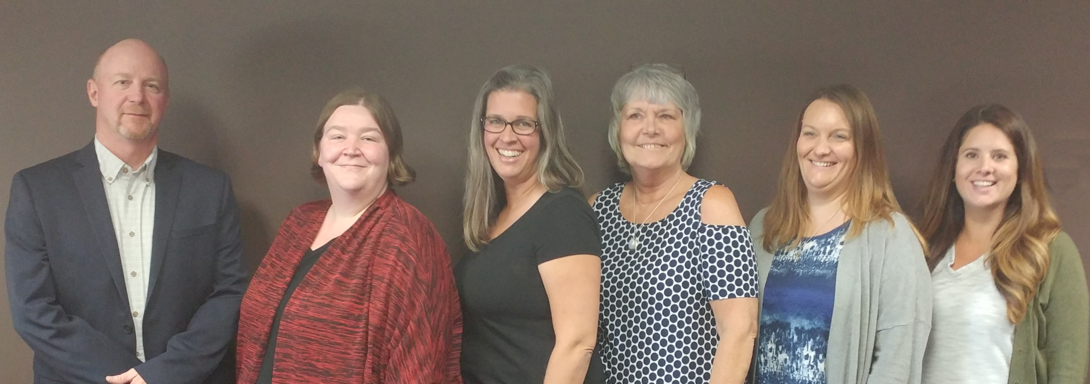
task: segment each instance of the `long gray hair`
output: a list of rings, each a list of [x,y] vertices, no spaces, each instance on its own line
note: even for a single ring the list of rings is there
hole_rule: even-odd
[[[475,101],[470,127],[465,185],[463,220],[463,237],[469,249],[475,252],[480,250],[489,240],[489,230],[495,222],[499,212],[506,204],[503,182],[493,170],[483,145],[483,128],[480,121],[486,110],[488,97],[495,90],[522,91],[534,96],[537,102],[537,117],[539,124],[536,132],[541,140],[541,147],[536,163],[537,180],[551,192],[556,192],[565,187],[581,189],[584,179],[583,173],[571,154],[565,142],[561,117],[555,105],[551,82],[544,70],[528,65],[512,65],[499,70],[483,85]]]

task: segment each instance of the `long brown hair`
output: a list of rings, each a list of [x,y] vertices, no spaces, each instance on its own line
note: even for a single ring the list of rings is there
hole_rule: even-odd
[[[771,251],[799,242],[805,235],[805,224],[810,220],[806,186],[802,178],[797,152],[797,141],[801,132],[803,115],[813,101],[826,100],[837,104],[843,111],[850,125],[855,156],[855,160],[850,171],[851,175],[842,208],[845,214],[852,222],[847,238],[858,236],[868,222],[881,218],[893,223],[892,214],[901,211],[890,183],[876,115],[870,101],[864,93],[851,85],[841,84],[821,88],[811,97],[800,113],[796,128],[783,159],[777,191],[764,220],[763,246],[765,250]]]
[[[1006,301],[1008,320],[1015,324],[1020,322],[1048,269],[1050,260],[1048,245],[1061,229],[1058,217],[1050,206],[1047,188],[1035,141],[1028,126],[1018,114],[1002,105],[990,104],[977,106],[966,112],[955,125],[944,145],[924,201],[924,212],[921,230],[931,246],[927,256],[928,266],[933,270],[956,240],[964,227],[964,203],[953,182],[960,148],[965,137],[973,128],[986,124],[996,127],[1012,142],[1017,162],[1017,182],[1005,206],[1003,217],[992,238],[989,264],[997,288]]]

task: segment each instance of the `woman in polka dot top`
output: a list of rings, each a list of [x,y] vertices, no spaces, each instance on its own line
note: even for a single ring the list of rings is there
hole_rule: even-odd
[[[732,192],[724,186],[689,175],[686,170],[693,157],[700,116],[698,98],[694,88],[677,70],[658,63],[639,67],[619,79],[611,96],[614,111],[608,138],[621,170],[633,176],[631,182],[614,184],[591,199],[602,236],[602,293],[599,344],[609,383],[674,383],[741,382],[747,374],[756,330],[757,284],[751,241]]]

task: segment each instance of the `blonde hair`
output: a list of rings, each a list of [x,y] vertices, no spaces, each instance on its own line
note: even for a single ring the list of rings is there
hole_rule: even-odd
[[[501,90],[522,91],[534,96],[537,102],[538,129],[533,133],[541,138],[541,148],[536,161],[536,178],[551,192],[556,192],[565,187],[580,189],[584,181],[584,174],[572,156],[566,144],[560,114],[555,105],[550,78],[543,70],[529,65],[512,65],[499,70],[483,85],[476,99],[470,125],[465,190],[463,201],[463,238],[468,248],[476,253],[490,240],[489,231],[495,222],[499,212],[506,204],[506,197],[503,190],[503,184],[492,168],[484,148],[481,121],[487,107],[487,100],[491,92]]]
[[[851,175],[842,208],[845,214],[852,222],[846,238],[850,239],[859,235],[867,223],[879,219],[884,219],[893,225],[892,214],[902,212],[890,183],[876,116],[872,106],[866,95],[851,85],[843,84],[825,87],[815,93],[800,113],[798,123],[783,160],[777,191],[765,217],[762,244],[765,250],[771,251],[790,245],[796,245],[805,235],[806,223],[810,221],[806,187],[802,177],[797,154],[797,142],[802,126],[802,116],[813,101],[826,100],[837,104],[843,111],[851,128],[855,159],[849,171]]]
[[[1014,149],[1018,167],[1018,179],[1004,209],[1003,217],[992,238],[989,263],[995,285],[1007,303],[1007,318],[1013,324],[1019,323],[1026,313],[1028,305],[1037,292],[1038,286],[1049,269],[1050,257],[1048,245],[1061,230],[1060,221],[1050,205],[1044,174],[1033,135],[1024,120],[1015,112],[1000,104],[979,105],[966,112],[955,125],[944,145],[923,204],[924,213],[920,228],[932,246],[927,255],[928,266],[933,270],[955,242],[964,225],[964,203],[953,182],[960,148],[965,137],[972,129],[983,124],[989,124],[1001,130],[1011,142]]]

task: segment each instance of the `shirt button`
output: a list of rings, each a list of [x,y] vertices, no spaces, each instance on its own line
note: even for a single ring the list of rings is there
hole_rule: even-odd
[[[133,271],[130,274],[130,276],[135,277],[137,276],[137,272]]]
[[[132,195],[128,195],[127,198],[127,199],[131,201],[132,199],[133,201],[133,197]]]
[[[137,317],[139,316],[139,312],[137,311],[133,311],[132,314],[133,317]]]
[[[111,182],[113,181],[113,177],[107,177],[107,181]]]
[[[129,172],[129,168],[127,167],[123,167],[122,169],[122,173],[127,174]]]
[[[130,237],[134,237],[135,235],[135,233],[133,232],[131,232],[129,233]]]

